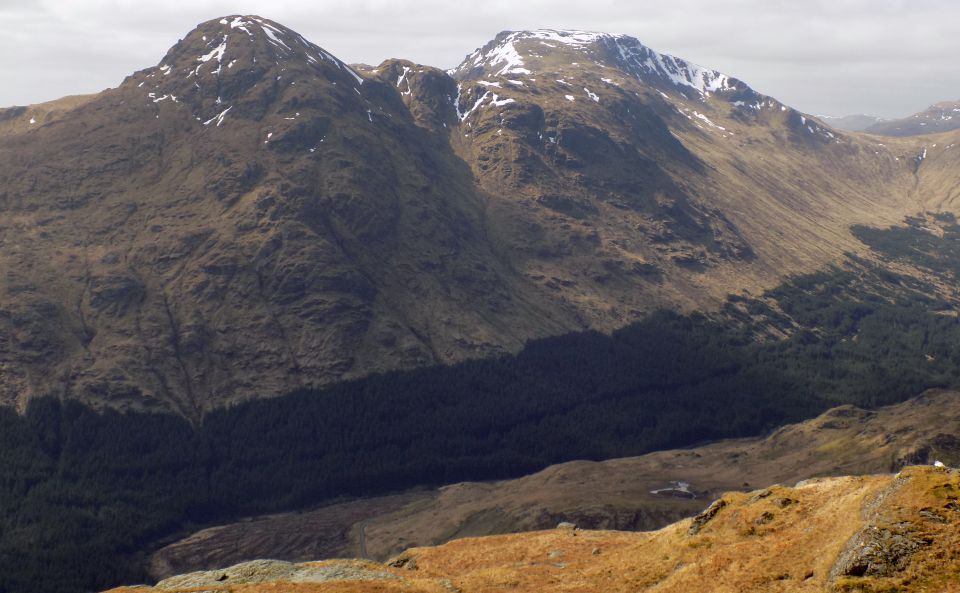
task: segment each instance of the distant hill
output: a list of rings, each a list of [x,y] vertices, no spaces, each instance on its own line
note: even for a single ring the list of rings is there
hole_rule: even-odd
[[[892,136],[910,136],[934,134],[951,131],[960,128],[960,101],[948,101],[933,105],[925,110],[911,116],[901,119],[880,121],[863,129],[868,133]]]
[[[876,116],[857,114],[859,115],[837,116],[832,116],[818,115],[817,117],[832,128],[846,131],[857,132],[863,131],[886,120]]]

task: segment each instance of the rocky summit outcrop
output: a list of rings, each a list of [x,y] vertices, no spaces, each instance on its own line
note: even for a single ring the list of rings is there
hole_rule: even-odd
[[[777,486],[761,490],[725,494],[705,513],[654,532],[637,533],[580,530],[567,527],[532,533],[463,539],[435,548],[411,548],[378,569],[369,564],[360,568],[373,574],[356,580],[358,570],[344,571],[341,580],[305,581],[273,573],[234,584],[219,577],[241,571],[242,567],[162,582],[157,588],[115,589],[115,593],[130,591],[248,591],[350,591],[463,592],[523,591],[688,592],[877,592],[882,591],[948,593],[960,589],[960,470],[911,466],[894,475],[826,478],[806,481],[793,487]],[[341,570],[336,563],[309,569],[329,574]]]
[[[518,350],[529,339],[590,328],[610,331],[660,309],[710,309],[733,293],[761,291],[793,273],[811,271],[866,249],[848,232],[850,224],[890,225],[946,197],[919,198],[917,178],[941,157],[907,138],[884,142],[838,133],[721,73],[652,51],[633,38],[571,31],[503,33],[450,72],[397,60],[356,70],[287,27],[260,17],[235,15],[201,24],[173,47],[158,65],[132,74],[117,88],[92,96],[0,112],[0,378],[0,402],[21,407],[38,394],[69,397],[122,409],[172,411],[197,421],[213,408],[380,371],[444,363]],[[946,165],[931,192],[948,192],[953,175]]]

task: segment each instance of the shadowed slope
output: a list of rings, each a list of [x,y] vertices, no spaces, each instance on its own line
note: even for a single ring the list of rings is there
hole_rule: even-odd
[[[577,461],[557,465],[523,478],[489,483],[466,482],[437,489],[412,491],[400,496],[378,497],[333,505],[301,513],[265,516],[248,521],[203,530],[154,553],[150,571],[157,578],[264,557],[298,560],[357,555],[362,537],[369,557],[382,560],[410,546],[440,544],[455,538],[549,528],[564,520],[592,529],[650,530],[702,511],[709,502],[726,491],[795,482],[811,477],[896,471],[907,464],[942,462],[960,466],[960,395],[954,392],[931,392],[907,402],[870,412],[850,406],[835,408],[810,421],[784,427],[765,438],[729,440],[703,446],[599,462]]]

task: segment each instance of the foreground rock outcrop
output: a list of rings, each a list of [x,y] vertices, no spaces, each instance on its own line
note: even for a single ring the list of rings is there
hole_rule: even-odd
[[[542,591],[546,590],[624,592],[792,592],[956,592],[960,586],[960,470],[914,465],[896,474],[808,480],[791,487],[776,486],[758,491],[726,493],[708,514],[679,522],[655,532],[583,531],[567,528],[523,534],[461,539],[436,548],[413,548],[384,565],[343,560],[293,565],[265,562],[169,579],[152,588],[115,588],[114,593],[137,591],[231,591],[252,593],[271,591],[434,592]]]
[[[204,571],[168,578],[156,584],[155,589],[163,591],[178,591],[209,587],[268,584],[282,582],[292,584],[324,583],[334,581],[373,581],[398,578],[375,564],[358,561],[344,561],[297,564],[274,560],[255,560],[220,570]]]

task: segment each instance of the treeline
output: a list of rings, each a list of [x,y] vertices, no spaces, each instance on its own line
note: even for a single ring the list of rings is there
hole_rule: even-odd
[[[518,355],[408,372],[398,372],[241,405],[208,415],[198,430],[173,416],[95,412],[78,403],[36,399],[23,416],[0,408],[0,593],[91,591],[144,580],[143,551],[160,538],[188,528],[249,514],[299,508],[336,496],[380,493],[422,484],[511,477],[570,459],[602,459],[688,445],[712,439],[753,435],[811,416],[839,403],[875,406],[901,401],[931,387],[960,386],[960,325],[926,285],[859,261],[853,268],[798,278],[759,300],[732,299],[725,311],[712,317],[661,313],[609,336],[588,332],[532,342]],[[773,330],[790,332],[789,339],[760,338]]]

